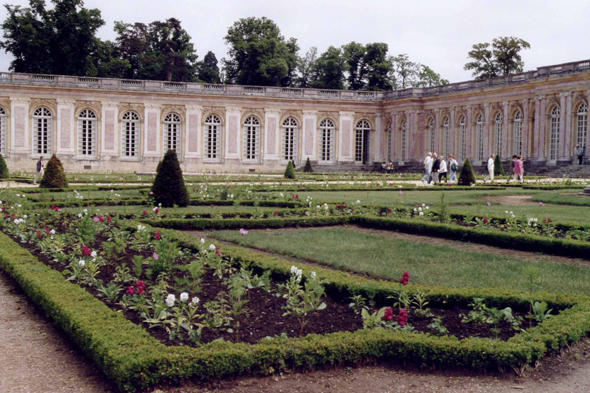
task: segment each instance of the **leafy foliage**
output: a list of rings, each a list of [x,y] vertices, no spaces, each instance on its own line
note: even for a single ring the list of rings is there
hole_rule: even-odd
[[[289,162],[285,171],[284,176],[285,178],[290,179],[295,179],[295,172],[292,161],[289,161]]]
[[[524,63],[521,57],[520,52],[525,49],[530,49],[530,44],[526,41],[516,37],[499,37],[492,40],[491,50],[489,43],[482,43],[474,44],[467,56],[474,60],[464,65],[464,70],[473,70],[473,76],[482,79],[506,75],[523,71]]]
[[[65,173],[61,162],[54,153],[53,155],[46,165],[44,175],[40,183],[40,188],[67,188],[68,186]]]
[[[158,166],[156,176],[151,190],[153,194],[154,199],[157,204],[161,203],[163,207],[171,207],[175,205],[182,207],[187,206],[190,201],[188,191],[185,185],[184,180],[176,152],[172,150],[168,150],[164,157]]]
[[[309,157],[307,159],[304,167],[303,172],[308,173],[312,173],[313,171],[313,170]]]
[[[458,185],[469,186],[476,183],[476,176],[469,158],[466,158],[461,169],[458,181]]]
[[[502,164],[501,158],[499,154],[497,154],[494,160],[494,175],[498,176],[500,175],[502,176],[506,174],[504,168]]]
[[[2,155],[0,153],[0,179],[9,179],[10,177],[10,175],[8,167]]]
[[[217,84],[221,83],[220,72],[217,59],[215,55],[211,50],[205,56],[203,62],[199,63],[198,68],[198,79],[203,82]]]

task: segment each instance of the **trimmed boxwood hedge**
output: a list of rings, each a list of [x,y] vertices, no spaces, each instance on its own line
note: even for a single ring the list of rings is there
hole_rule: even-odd
[[[460,367],[478,369],[508,370],[535,362],[547,353],[579,340],[590,332],[590,301],[587,297],[564,295],[536,294],[550,304],[561,308],[572,307],[539,325],[506,341],[473,338],[460,340],[454,337],[436,337],[421,333],[396,332],[384,330],[336,333],[283,340],[270,338],[254,345],[217,342],[198,348],[179,346],[167,347],[149,335],[145,329],[125,319],[121,314],[109,308],[77,285],[67,282],[60,273],[49,268],[7,236],[0,232],[0,267],[11,275],[35,303],[39,305],[104,372],[111,379],[124,391],[144,391],[154,384],[182,381],[189,378],[200,380],[222,378],[244,374],[268,374],[288,370],[311,370],[318,367],[365,363],[380,360],[404,361],[425,365]],[[498,304],[520,306],[526,303],[526,293],[501,290],[465,288],[461,289],[409,286],[408,290],[422,289],[433,302],[466,302],[477,295]],[[382,281],[375,281],[315,266],[299,264],[308,274],[313,268],[320,278],[328,280],[330,292],[336,288],[342,293],[377,292],[382,296],[392,293],[400,284]],[[251,260],[259,269],[270,269],[273,274],[288,275],[291,262],[237,247],[223,246],[224,253],[233,257]],[[164,235],[177,238],[183,244],[193,248],[198,246],[197,239],[176,231],[164,230]]]

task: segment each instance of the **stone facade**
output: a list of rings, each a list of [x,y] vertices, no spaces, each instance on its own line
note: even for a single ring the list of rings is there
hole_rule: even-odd
[[[544,166],[567,164],[572,161],[576,144],[590,145],[588,114],[588,98],[590,94],[590,60],[538,68],[534,71],[491,79],[471,81],[429,88],[417,88],[387,92],[347,91],[126,80],[9,73],[0,73],[0,150],[12,170],[32,170],[38,157],[57,153],[67,171],[153,172],[166,149],[176,149],[185,172],[282,171],[290,159],[301,166],[307,158],[323,169],[359,169],[373,167],[375,163],[391,160],[401,166],[417,166],[429,150],[463,159],[468,157],[479,166],[493,153],[500,153],[503,158],[522,153],[529,165]]]

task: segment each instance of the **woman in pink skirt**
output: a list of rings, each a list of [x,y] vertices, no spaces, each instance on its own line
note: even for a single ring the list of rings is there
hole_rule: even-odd
[[[520,182],[524,183],[523,177],[524,169],[523,164],[523,160],[522,156],[520,156],[515,160],[514,165],[514,174],[513,179],[515,180],[520,179]]]

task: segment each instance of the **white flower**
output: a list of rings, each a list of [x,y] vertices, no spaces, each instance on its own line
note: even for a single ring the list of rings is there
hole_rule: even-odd
[[[420,207],[419,206],[418,211],[422,212],[422,208]]]
[[[412,210],[415,212],[417,212],[417,209],[415,208]]]
[[[316,278],[316,272],[314,271],[312,271],[310,275],[310,278],[315,280]]]
[[[84,267],[85,265],[85,261],[83,260],[79,260],[78,264],[80,267]]]
[[[18,208],[22,208],[20,207],[23,205],[19,204],[17,206]]]
[[[156,209],[157,209],[159,208],[155,207],[152,209],[155,213]]]
[[[180,297],[180,301],[183,302],[183,303],[188,301],[189,297],[188,293],[184,292],[182,293],[181,293]]]
[[[55,233],[56,233],[54,229],[53,228],[50,232],[51,235],[55,235]]]
[[[138,231],[142,231],[146,229],[146,227],[142,225],[138,225],[137,229]]]
[[[82,214],[80,214],[82,213],[78,214],[78,218],[82,218]]]
[[[505,211],[505,214],[508,214],[508,211]]]
[[[284,197],[284,194],[282,193],[280,193],[280,197]],[[0,201],[0,203],[1,203],[1,202]]]
[[[166,299],[165,301],[168,307],[173,307],[176,299],[174,294],[169,294]]]
[[[200,301],[201,300],[197,297],[193,297],[191,302],[193,305],[197,305]]]
[[[201,244],[204,244],[205,243],[205,239],[203,238],[201,238],[200,241]]]
[[[511,210],[510,213],[512,216],[514,214]]]
[[[423,212],[419,212],[419,216],[423,216],[425,214]]]
[[[297,267],[293,265],[291,268],[291,273],[294,277],[295,276],[297,281],[301,281],[302,276],[303,272],[302,269],[298,269]]]
[[[216,250],[216,248],[214,244],[210,244],[209,249],[209,250],[214,251]]]
[[[423,202],[422,207],[426,207],[426,206]]]
[[[324,204],[324,209],[327,210],[329,209],[329,207],[327,203]]]
[[[88,213],[88,210],[86,209],[83,210],[84,213]]]
[[[20,194],[16,194],[17,197],[20,197]]]
[[[94,258],[98,257],[97,256],[97,252],[96,251],[92,251],[91,253],[91,257]]]
[[[27,215],[23,215],[23,218],[26,219],[29,217]]]
[[[427,206],[424,208],[427,210],[430,208]]]

